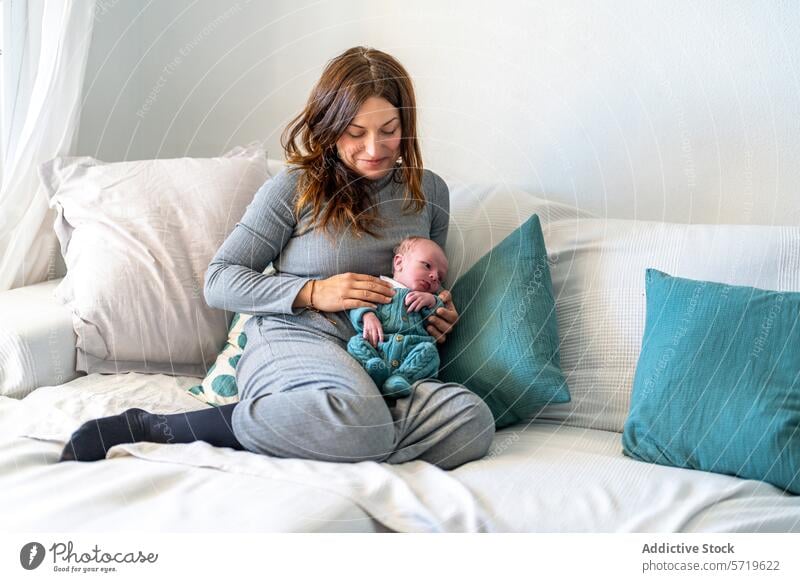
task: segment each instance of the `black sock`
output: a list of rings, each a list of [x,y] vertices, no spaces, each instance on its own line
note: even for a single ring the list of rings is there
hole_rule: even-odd
[[[73,460],[84,461],[93,461],[105,458],[107,450],[117,444],[137,442],[145,439],[145,424],[142,417],[147,414],[144,410],[136,408],[125,410],[122,414],[87,421],[72,434],[69,441],[64,448],[59,461]]]
[[[227,405],[183,413],[165,415],[161,414],[149,413],[146,417],[147,441],[161,443],[187,443],[199,440],[204,441],[216,446],[245,450],[232,432],[232,414],[237,402]]]
[[[201,440],[216,446],[245,450],[233,434],[231,422],[232,412],[237,403],[183,413],[166,415],[150,413],[138,408],[128,409],[121,414],[88,421],[76,430],[63,450],[59,461],[73,460],[82,461],[94,461],[104,459],[108,450],[118,444],[144,441],[162,443],[186,443]]]

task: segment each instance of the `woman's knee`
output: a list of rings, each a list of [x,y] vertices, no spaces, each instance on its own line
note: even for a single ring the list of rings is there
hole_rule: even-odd
[[[465,463],[483,458],[488,452],[492,444],[495,434],[495,423],[493,415],[487,404],[475,393],[461,385],[446,385],[448,392],[446,396],[449,402],[451,419],[448,423],[452,428],[450,433],[438,447],[430,453],[432,456],[429,461],[444,469],[453,469]],[[419,385],[424,386],[425,382]]]
[[[488,453],[495,436],[495,423],[493,415],[487,404],[478,396],[474,393],[467,391],[468,396],[463,397],[469,403],[462,414],[466,417],[464,429],[467,436],[462,448],[451,461],[453,468],[470,461],[481,459]]]
[[[367,460],[381,461],[391,454],[395,440],[395,429],[389,409],[381,398],[366,397],[334,389],[275,393],[240,402],[234,411],[232,422],[234,434],[244,447],[253,452],[282,457],[303,458],[336,462],[357,462]]]
[[[332,433],[327,441],[326,453],[341,462],[357,462],[365,460],[382,461],[392,453],[395,443],[395,426],[390,411],[382,398],[356,396],[351,393],[327,389],[325,396],[331,409],[337,411],[337,422],[331,423]]]

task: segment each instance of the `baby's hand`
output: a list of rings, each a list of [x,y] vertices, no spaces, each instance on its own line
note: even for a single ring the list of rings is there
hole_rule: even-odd
[[[376,314],[372,312],[367,312],[363,317],[363,336],[373,347],[377,348],[379,343],[384,340],[383,329],[381,324]]]
[[[413,312],[419,311],[423,307],[433,307],[436,303],[436,296],[432,293],[421,291],[410,291],[406,297],[405,301],[408,311]]]

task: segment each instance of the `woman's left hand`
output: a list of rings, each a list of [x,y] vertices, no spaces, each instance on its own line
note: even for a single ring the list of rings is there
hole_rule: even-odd
[[[445,304],[444,308],[438,308],[434,314],[430,316],[427,320],[429,324],[426,329],[431,336],[434,337],[437,343],[442,344],[446,340],[446,336],[451,330],[458,320],[458,313],[452,299],[451,293],[447,290],[442,290],[439,296]]]

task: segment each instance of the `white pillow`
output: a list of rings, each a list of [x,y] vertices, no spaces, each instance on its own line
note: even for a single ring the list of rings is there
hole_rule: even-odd
[[[77,338],[77,370],[93,373],[143,372],[203,376],[225,340],[230,314],[207,306],[203,294],[204,275],[212,256],[240,218],[255,193],[268,177],[266,153],[259,144],[236,148],[221,157],[206,159],[185,158],[105,163],[90,157],[56,158],[41,165],[40,175],[58,215],[54,224],[68,273],[55,292],[57,299],[70,309]]]
[[[468,189],[458,188],[451,197],[451,222],[447,253],[463,261],[455,267],[461,274],[533,213],[540,214],[549,259],[559,325],[561,365],[571,394],[571,403],[547,406],[537,418],[573,426],[621,432],[628,413],[634,373],[640,350],[645,320],[645,271],[649,266],[676,276],[779,290],[800,291],[800,226],[692,225],[595,218],[575,208],[542,200],[526,194],[497,188],[471,195]],[[448,287],[456,276],[449,275]]]
[[[591,219],[556,222],[543,229],[549,255],[556,260],[550,265],[556,299],[561,347],[561,361],[573,401],[567,404],[550,406],[543,411],[539,418],[562,422],[567,425],[621,432],[628,413],[634,374],[640,351],[646,315],[645,270],[651,267],[679,277],[775,290],[800,291],[800,227],[736,225],[690,225],[628,220]]]
[[[450,288],[457,278],[464,274],[484,255],[497,245],[530,217],[534,213],[538,214],[543,227],[552,222],[580,218],[590,218],[592,214],[569,205],[540,198],[519,189],[497,185],[465,184],[448,179],[450,194],[450,221],[446,249],[449,266],[444,288]]]

